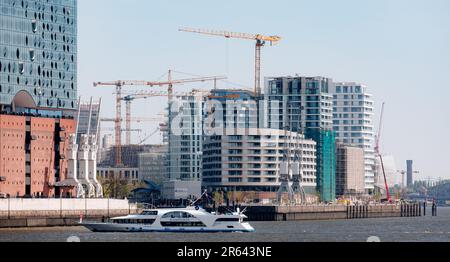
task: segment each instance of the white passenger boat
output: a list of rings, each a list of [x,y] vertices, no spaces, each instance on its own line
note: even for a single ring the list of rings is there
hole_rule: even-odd
[[[243,221],[247,217],[240,211],[227,214],[222,214],[210,213],[202,208],[190,206],[185,208],[165,209],[156,209],[144,210],[141,214],[112,218],[110,222],[106,223],[81,223],[81,225],[94,232],[254,232],[255,230],[250,224]]]

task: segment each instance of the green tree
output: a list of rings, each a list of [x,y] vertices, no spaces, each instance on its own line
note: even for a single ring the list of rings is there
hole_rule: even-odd
[[[104,191],[104,196],[108,198],[112,198],[119,199],[128,198],[133,190],[137,187],[133,184],[129,184],[128,180],[122,178],[116,177],[112,177],[114,178],[103,179],[105,180],[100,181],[103,187]]]
[[[224,199],[223,192],[217,191],[215,192],[213,192],[213,200],[215,201],[216,205],[220,205],[224,203]]]

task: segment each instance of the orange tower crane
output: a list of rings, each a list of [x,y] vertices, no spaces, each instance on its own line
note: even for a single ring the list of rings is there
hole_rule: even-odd
[[[121,99],[126,102],[126,116],[125,120],[126,124],[126,130],[131,130],[131,122],[158,121],[166,121],[162,118],[150,118],[152,119],[144,118],[132,118],[131,107],[132,102],[139,99],[145,99],[155,97],[167,97],[169,92],[163,92],[155,91],[147,92],[141,91],[143,92],[137,92],[128,94]],[[190,92],[181,93],[180,92],[172,93],[172,96],[182,96],[193,95],[199,92],[207,92],[209,91],[194,90]],[[126,131],[126,144],[129,145],[131,144],[131,132]]]
[[[175,80],[172,79],[172,72],[173,71],[169,70],[168,81],[164,82],[141,81],[135,80],[121,80],[109,82],[95,82],[93,87],[102,86],[114,86],[116,89],[116,107],[115,130],[115,162],[116,166],[122,166],[122,158],[121,154],[122,146],[122,107],[121,103],[123,99],[122,96],[122,91],[123,87],[127,86],[131,87],[136,86],[140,86],[159,87],[168,86],[168,92],[169,106],[172,102],[173,96],[173,89],[174,85],[180,85],[188,83],[194,83],[210,81],[214,81],[226,79],[226,77],[221,76],[207,77],[203,77],[187,79]]]
[[[279,36],[266,36],[259,34],[253,34],[232,32],[224,31],[210,30],[187,28],[182,28],[178,31],[184,32],[201,34],[206,35],[240,39],[251,40],[256,41],[255,52],[255,88],[254,92],[256,97],[260,97],[261,93],[261,49],[265,46],[266,42],[269,42],[271,46],[276,44],[283,39]]]

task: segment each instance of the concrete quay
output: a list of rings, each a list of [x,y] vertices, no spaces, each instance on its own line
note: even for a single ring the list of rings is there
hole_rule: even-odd
[[[249,217],[248,221],[291,221],[314,220],[357,219],[378,218],[399,217],[417,217],[422,216],[422,206],[418,203],[411,203],[413,204],[385,205],[319,205],[297,206],[251,206],[247,207],[246,215]]]
[[[81,217],[85,220],[94,221],[100,221],[104,218],[119,216],[124,216],[129,214],[138,213],[137,205],[131,204],[126,200],[104,199],[0,199],[0,228],[23,227],[40,227],[63,226],[73,226],[78,224]]]

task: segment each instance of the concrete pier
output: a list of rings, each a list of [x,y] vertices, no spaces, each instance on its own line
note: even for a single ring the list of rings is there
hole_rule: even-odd
[[[348,219],[386,218],[391,217],[416,217],[421,216],[421,212],[419,212],[419,204],[413,204],[391,205],[323,205],[299,206],[251,206],[247,208],[246,214],[249,218],[250,221],[290,221],[313,220],[325,220]]]
[[[139,212],[136,204],[131,204],[126,200],[104,199],[0,199],[0,228],[9,227],[36,227],[59,226],[65,226],[78,225],[81,216],[84,220],[95,221],[100,221],[104,218],[108,218],[118,216],[122,216]]]

